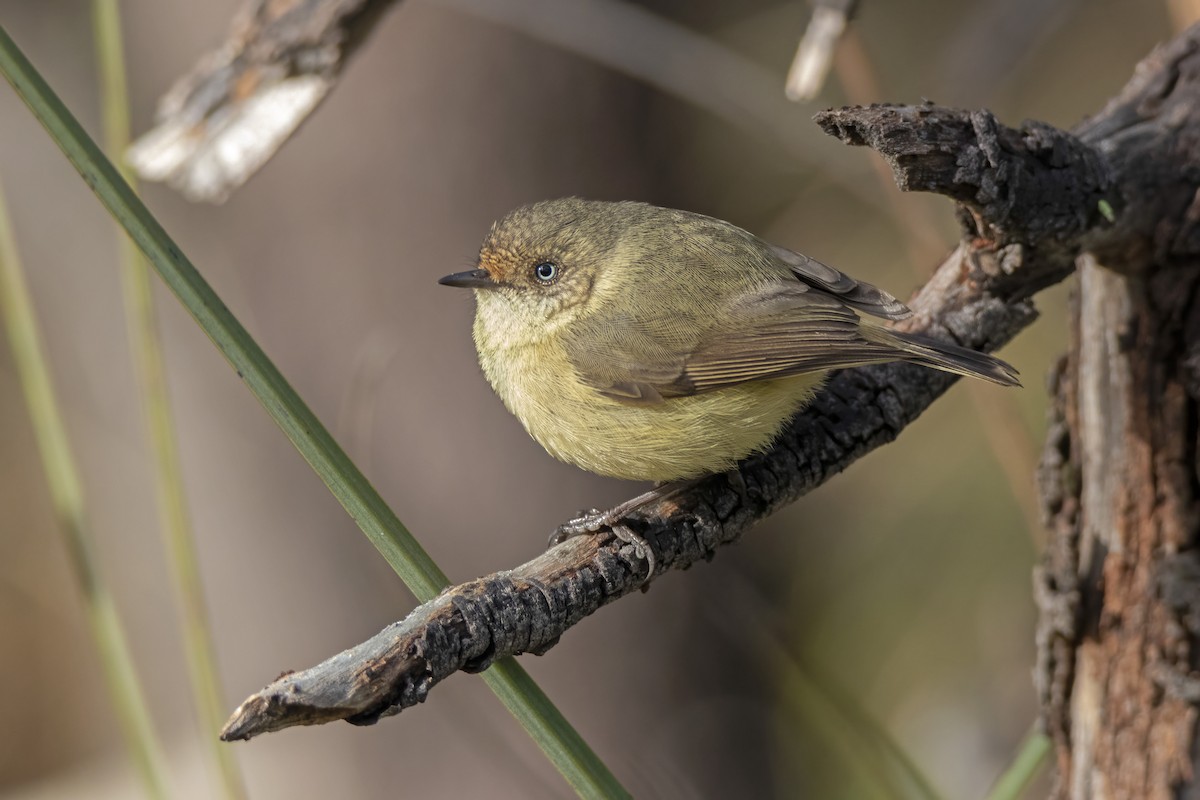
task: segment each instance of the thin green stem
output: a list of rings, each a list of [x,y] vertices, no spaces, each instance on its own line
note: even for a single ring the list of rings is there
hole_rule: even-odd
[[[273,419],[404,582],[422,602],[433,598],[449,580],[412,536],[164,230],[0,26],[0,71],[102,202],[132,238],[176,296],[239,374]],[[580,796],[600,798],[628,796],[612,774],[548,700],[544,703],[528,694],[532,681],[514,661],[495,664],[489,686],[502,685],[502,699],[522,708],[517,718]]]
[[[30,294],[16,246],[3,194],[0,188],[0,308],[33,427],[51,497],[74,576],[82,591],[89,625],[99,652],[103,671],[123,733],[148,796],[161,799],[167,797],[167,783],[161,747],[155,735],[126,640],[113,601],[103,583],[90,547],[84,495],[50,376]]]
[[[1046,735],[1035,728],[1026,735],[1008,768],[1003,772],[987,796],[987,800],[1018,800],[1048,763],[1052,748],[1052,742]]]
[[[160,522],[181,615],[182,633],[191,687],[205,747],[215,767],[225,797],[234,800],[247,797],[243,780],[232,749],[221,745],[219,735],[224,717],[222,694],[193,533],[189,519],[168,392],[148,266],[129,238],[118,228],[119,259],[125,302],[126,322],[143,400],[142,404],[152,452]],[[106,148],[118,161],[129,143],[129,108],[118,0],[93,0],[92,10],[101,88],[101,106]],[[130,170],[121,170],[126,180],[134,187]]]
[[[595,754],[529,674],[511,656],[496,662],[482,674],[484,680],[505,706],[535,740],[548,758],[568,780],[580,797],[618,799],[631,797],[607,767]]]

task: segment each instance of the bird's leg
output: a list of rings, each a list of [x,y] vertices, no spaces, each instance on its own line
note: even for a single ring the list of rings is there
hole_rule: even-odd
[[[666,496],[662,490],[672,488],[672,484],[663,484],[605,511],[593,508],[580,511],[576,517],[560,525],[551,537],[548,545],[552,546],[575,536],[597,533],[603,529],[617,524],[635,510]]]
[[[547,546],[551,547],[576,536],[596,534],[607,527],[620,540],[632,545],[636,556],[647,561],[648,565],[647,581],[655,572],[656,561],[653,552],[646,541],[623,522],[631,513],[651,503],[669,498],[693,486],[698,481],[692,480],[673,483],[666,483],[622,503],[606,511],[596,509],[584,510],[578,516],[559,526],[551,536]]]

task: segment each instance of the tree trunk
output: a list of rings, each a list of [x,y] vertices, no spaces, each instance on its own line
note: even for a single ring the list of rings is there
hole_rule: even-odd
[[[1200,796],[1194,782],[1196,702],[1200,697],[1192,640],[1200,628],[1200,563],[1195,556],[1197,481],[1197,356],[1200,310],[1195,303],[1200,276],[1194,265],[1121,274],[1086,257],[1081,264],[1072,312],[1072,341],[1056,384],[1056,419],[1045,462],[1054,538],[1038,580],[1043,614],[1043,698],[1047,725],[1057,744],[1060,798],[1159,798]]]
[[[1101,248],[1079,260],[1068,352],[1053,378],[1054,414],[1042,466],[1041,483],[1052,538],[1034,584],[1040,610],[1038,682],[1046,728],[1055,741],[1058,771],[1057,798],[1145,798],[1200,797],[1197,778],[1196,709],[1200,696],[1195,640],[1200,631],[1200,560],[1196,556],[1200,374],[1200,268],[1195,241],[1200,197],[1191,193],[1159,201],[1158,215],[1136,246]],[[1197,56],[1194,29],[1145,61],[1133,83],[1161,81],[1140,105],[1129,104],[1128,132],[1155,127],[1161,136],[1158,162],[1120,167],[1147,187],[1164,176],[1159,168],[1173,160],[1178,166],[1176,186],[1194,181],[1197,156],[1194,98]],[[1151,200],[1126,195],[1131,203],[1156,204]],[[1163,108],[1176,104],[1175,120]]]

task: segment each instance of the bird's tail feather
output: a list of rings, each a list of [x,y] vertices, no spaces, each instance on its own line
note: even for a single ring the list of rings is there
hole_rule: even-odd
[[[980,378],[1003,386],[1021,386],[1017,370],[1006,362],[993,356],[956,345],[904,332],[864,325],[862,331],[864,337],[894,349],[901,360],[960,375]]]

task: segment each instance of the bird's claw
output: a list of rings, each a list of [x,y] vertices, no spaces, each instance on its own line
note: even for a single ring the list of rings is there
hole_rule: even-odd
[[[613,514],[612,511],[602,512],[597,509],[588,509],[582,511],[574,518],[558,526],[549,538],[548,547],[552,547],[574,537],[582,535],[594,535],[606,529],[610,530],[617,539],[632,546],[636,557],[647,562],[648,568],[646,582],[654,574],[656,566],[656,557],[646,540],[633,531],[630,527],[622,522],[622,518]]]
[[[576,536],[598,533],[602,528],[611,526],[608,512],[602,512],[598,509],[593,508],[580,510],[575,517],[558,526],[551,535],[548,542],[548,547],[552,547]]]
[[[617,539],[633,546],[635,556],[647,562],[647,574],[644,582],[648,582],[650,578],[654,573],[656,568],[656,557],[646,540],[624,524],[611,525],[611,530]]]

